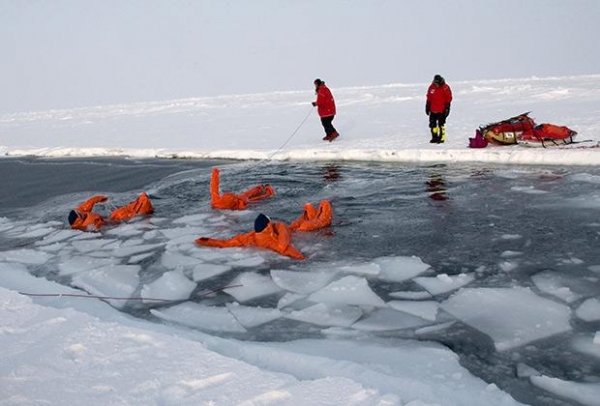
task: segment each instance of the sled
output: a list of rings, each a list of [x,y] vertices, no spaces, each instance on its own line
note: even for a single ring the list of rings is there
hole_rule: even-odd
[[[534,120],[528,116],[530,112],[526,112],[517,116],[512,117],[508,119],[478,127],[484,139],[493,144],[502,145],[513,145],[518,143],[519,137],[523,132],[532,131],[535,126]]]
[[[573,138],[577,135],[577,132],[572,130],[565,126],[561,126],[545,123],[536,126],[530,130],[522,132],[519,136],[519,142],[527,143],[529,146],[537,144],[543,146],[541,147],[567,145],[575,142]]]

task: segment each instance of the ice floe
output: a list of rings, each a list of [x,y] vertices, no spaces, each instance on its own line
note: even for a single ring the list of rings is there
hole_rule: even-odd
[[[516,287],[514,288],[463,288],[441,304],[440,308],[451,314],[463,322],[487,335],[492,339],[497,350],[501,351],[527,344],[533,341],[571,330],[570,321],[571,311],[569,307],[553,301],[540,297],[527,288]]]

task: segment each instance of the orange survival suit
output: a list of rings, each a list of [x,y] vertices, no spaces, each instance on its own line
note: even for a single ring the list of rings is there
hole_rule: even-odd
[[[293,231],[314,231],[331,225],[333,213],[331,203],[325,200],[320,203],[318,210],[311,203],[305,203],[303,214],[288,227],[284,223],[280,222],[272,223],[268,217],[261,213],[255,220],[254,229],[256,231],[238,235],[230,239],[225,240],[221,240],[203,237],[195,240],[196,244],[202,246],[217,247],[221,248],[228,247],[254,246],[269,249],[286,256],[297,259],[305,259],[304,255],[295,248],[291,243],[291,235]]]
[[[143,215],[152,214],[154,210],[150,200],[147,194],[143,191],[137,199],[122,207],[116,209],[111,213],[107,219],[100,215],[92,212],[94,205],[98,203],[108,201],[108,197],[101,195],[97,195],[90,198],[69,213],[68,220],[72,229],[87,231],[99,231],[107,222],[114,223],[125,221],[139,215]]]
[[[306,257],[291,244],[291,230],[283,222],[271,222],[269,218],[263,214],[259,214],[255,221],[254,231],[238,235],[229,239],[224,240],[202,237],[195,240],[196,244],[203,246],[223,248],[228,247],[235,247],[254,246],[272,250],[282,255],[297,259],[304,260]]]
[[[320,202],[318,209],[317,209],[310,203],[305,203],[303,212],[300,217],[290,224],[290,228],[294,231],[314,231],[331,225],[333,214],[331,203],[327,199]]]
[[[213,167],[210,187],[211,189],[211,206],[216,209],[237,210],[243,210],[247,208],[247,204],[271,197],[275,193],[273,188],[269,185],[260,185],[252,188],[240,194],[236,194],[228,192],[220,194],[219,179],[219,170]]]

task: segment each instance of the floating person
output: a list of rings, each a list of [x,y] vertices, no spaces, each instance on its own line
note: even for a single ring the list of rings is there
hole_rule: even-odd
[[[203,246],[223,248],[230,247],[240,247],[251,246],[269,249],[274,251],[282,255],[301,260],[305,259],[304,255],[291,244],[292,231],[314,231],[331,225],[333,213],[330,201],[322,201],[317,210],[311,203],[306,203],[302,215],[289,226],[282,222],[274,222],[267,216],[261,213],[256,218],[254,224],[254,231],[238,235],[229,239],[224,240],[202,237],[195,240],[196,244]]]
[[[294,231],[312,231],[331,226],[333,214],[331,203],[327,199],[320,202],[318,209],[317,209],[310,203],[305,203],[303,212],[300,217],[290,224],[290,228]]]
[[[317,107],[317,110],[321,120],[321,122],[326,134],[323,140],[331,142],[339,136],[339,134],[332,123],[336,113],[336,107],[334,98],[330,90],[321,79],[318,78],[314,80],[315,90],[317,96],[316,101],[312,102],[312,105]]]
[[[441,75],[436,74],[431,84],[428,89],[426,97],[426,113],[429,117],[429,125],[431,133],[431,138],[430,143],[444,143],[446,136],[446,131],[445,126],[447,117],[449,116],[452,99],[452,92],[449,86]]]
[[[220,172],[218,168],[213,168],[210,187],[211,193],[211,207],[215,209],[236,210],[243,210],[247,208],[248,204],[268,198],[274,195],[275,193],[274,189],[268,184],[256,186],[240,194],[236,194],[228,192],[221,194],[220,191],[220,183],[219,178]]]
[[[72,229],[84,231],[98,231],[106,224],[116,224],[130,219],[137,216],[148,215],[153,213],[154,209],[150,200],[147,194],[144,192],[139,195],[137,199],[122,207],[116,209],[106,218],[99,214],[92,212],[95,204],[108,201],[107,197],[103,195],[97,195],[90,198],[69,213],[68,217],[68,221]]]
[[[261,213],[256,218],[254,224],[254,231],[238,235],[229,239],[224,240],[202,237],[195,240],[195,243],[201,246],[224,248],[229,247],[242,247],[251,246],[269,249],[281,254],[295,259],[304,260],[305,256],[291,244],[291,239],[292,231],[284,222],[272,222],[269,217]]]

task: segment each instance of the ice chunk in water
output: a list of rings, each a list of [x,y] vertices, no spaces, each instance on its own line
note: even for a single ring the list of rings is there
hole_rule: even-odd
[[[150,251],[153,251],[164,246],[161,242],[157,244],[136,245],[130,246],[122,246],[114,250],[113,250],[112,254],[117,257],[126,257],[136,255]]]
[[[188,298],[192,291],[196,288],[196,284],[190,280],[180,272],[176,271],[171,271],[163,274],[163,275],[153,282],[144,286],[141,291],[141,298],[154,298],[172,300],[183,300]]]
[[[468,284],[475,279],[474,274],[466,274],[462,273],[454,276],[449,276],[444,273],[433,277],[418,277],[414,279],[415,282],[427,290],[430,294],[435,295],[450,292]]]
[[[282,309],[291,305],[297,302],[302,299],[304,299],[307,297],[304,295],[293,293],[286,293],[285,295],[281,297],[278,303],[277,307],[278,309]]]
[[[229,294],[240,302],[244,302],[248,301],[280,292],[281,290],[272,280],[269,276],[260,275],[256,273],[242,273],[229,283],[229,285],[239,285],[241,286],[224,289],[224,292]]]
[[[55,228],[47,227],[43,225],[37,225],[39,226],[34,226],[30,227],[23,232],[23,233],[19,235],[19,238],[40,238],[48,235],[56,230]]]
[[[352,328],[364,331],[385,331],[398,330],[419,327],[430,324],[430,322],[414,316],[388,308],[380,308],[382,309],[377,309],[362,319],[353,324]]]
[[[568,303],[572,303],[580,298],[580,295],[572,291],[570,287],[568,286],[569,282],[565,276],[555,272],[549,271],[542,271],[531,277],[536,286],[541,291],[554,296]]]
[[[570,330],[570,309],[566,306],[538,296],[526,288],[514,287],[516,288],[463,288],[441,304],[441,308],[465,323],[491,337],[497,350],[501,351],[520,346],[530,342]]]
[[[176,322],[188,326],[208,331],[237,333],[245,332],[246,330],[225,307],[209,307],[191,302],[187,302],[172,307],[157,309],[151,309],[151,313],[164,320]]]
[[[381,271],[381,267],[377,264],[373,262],[369,262],[369,263],[345,265],[334,268],[335,271],[342,273],[347,273],[356,275],[373,276],[377,276]]]
[[[193,269],[192,279],[197,282],[209,279],[229,271],[231,267],[227,265],[221,265],[206,263],[197,264]]]
[[[598,406],[600,397],[600,383],[582,383],[563,380],[546,376],[532,376],[530,379],[533,385],[552,393],[558,396],[578,402],[583,405]]]
[[[12,250],[4,251],[0,252],[0,261],[8,262],[12,262],[36,265],[40,265],[46,263],[53,256],[45,252],[35,250],[31,249],[19,249],[17,250]]]
[[[282,313],[279,309],[243,306],[237,303],[227,303],[227,308],[242,326],[246,328],[252,328],[260,325],[265,324],[282,317]]]
[[[197,258],[185,255],[171,250],[167,250],[167,251],[163,253],[161,257],[160,262],[165,268],[173,270],[176,269],[189,268],[193,267],[197,265],[199,261]]]
[[[324,287],[332,280],[335,275],[333,272],[307,272],[283,270],[271,270],[271,276],[274,282],[280,287],[288,291],[306,295]]]
[[[111,265],[81,273],[73,277],[72,282],[73,285],[83,289],[94,295],[123,298],[130,298],[139,285],[139,274],[140,267],[136,265]],[[108,300],[113,306],[119,308],[125,306],[126,300]]]
[[[584,336],[580,336],[574,339],[573,344],[573,348],[579,352],[593,356],[600,359],[600,332],[597,332],[591,336],[587,334]]]
[[[349,327],[362,316],[363,312],[359,307],[354,306],[327,304],[320,303],[304,309],[290,312],[286,317],[287,318],[326,327]]]
[[[520,363],[517,364],[517,375],[519,378],[523,378],[528,377],[541,375],[537,370],[526,364],[520,362]]]
[[[75,256],[57,265],[59,271],[59,275],[63,276],[70,275],[81,272],[85,272],[94,269],[102,268],[108,266],[117,264],[118,260],[115,258],[99,258],[97,259],[89,257],[79,256]]]
[[[245,267],[249,268],[251,267],[255,267],[264,263],[265,259],[261,256],[257,255],[253,255],[249,256],[245,255],[241,258],[236,258],[233,256],[232,260],[228,261],[226,264],[232,267]]]
[[[85,240],[73,241],[71,245],[79,252],[83,253],[87,253],[92,251],[96,251],[102,249],[102,247],[116,240],[112,239],[103,239],[99,234],[99,238],[95,239]]]
[[[426,271],[430,268],[430,265],[424,263],[420,258],[414,256],[410,257],[399,256],[395,257],[387,257],[374,259],[374,262],[379,265],[381,270],[380,273],[379,278],[383,280],[395,282],[402,282],[411,279],[420,274]]]
[[[386,306],[385,302],[371,290],[366,279],[364,278],[350,275],[342,278],[331,283],[327,286],[309,296],[308,300],[318,303],[332,303],[354,305],[358,305],[377,306],[381,307]]]
[[[417,300],[430,299],[433,297],[432,296],[429,292],[425,291],[400,291],[398,292],[391,292],[388,296],[395,298],[400,299]]]
[[[439,304],[434,301],[391,301],[387,303],[391,308],[428,320],[435,321],[437,317],[438,310]]]
[[[207,212],[202,214],[189,215],[182,217],[181,217],[172,221],[174,224],[197,225],[201,225],[205,224],[207,219],[211,217],[210,216]]]

